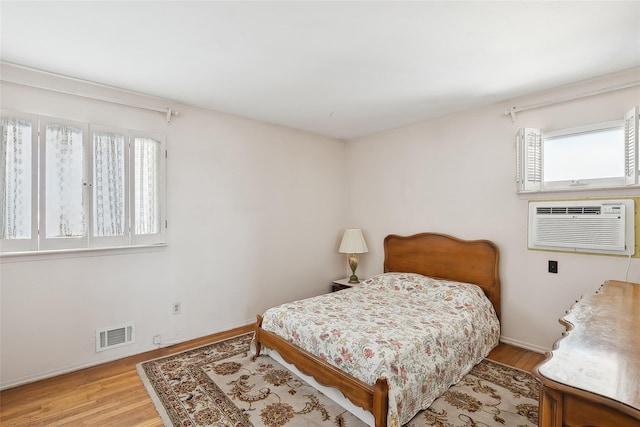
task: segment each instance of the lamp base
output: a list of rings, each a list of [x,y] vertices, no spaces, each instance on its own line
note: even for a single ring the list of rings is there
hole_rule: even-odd
[[[352,274],[349,279],[348,283],[353,284],[355,284],[360,283],[358,278],[355,272],[356,272],[358,266],[359,260],[358,254],[354,253],[350,253],[348,257],[348,263],[351,270]]]

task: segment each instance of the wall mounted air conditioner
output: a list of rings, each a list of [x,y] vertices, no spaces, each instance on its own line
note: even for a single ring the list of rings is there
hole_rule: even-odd
[[[529,202],[529,209],[528,248],[536,249],[626,255],[633,255],[635,251],[635,227],[634,220],[635,212],[633,200],[587,200],[577,201]]]

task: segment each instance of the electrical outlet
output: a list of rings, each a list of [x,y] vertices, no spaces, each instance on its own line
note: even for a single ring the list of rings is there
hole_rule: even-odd
[[[160,345],[161,343],[161,337],[160,335],[157,335],[153,336],[153,344],[156,345]]]
[[[173,315],[177,315],[181,314],[181,303],[177,302],[179,303],[173,303],[172,308],[172,313]]]
[[[551,273],[557,274],[558,272],[558,261],[553,260],[549,260],[548,263],[548,272]]]

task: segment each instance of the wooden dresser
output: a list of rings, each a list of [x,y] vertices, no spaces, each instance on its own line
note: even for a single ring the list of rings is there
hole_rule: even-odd
[[[542,384],[540,396],[539,427],[583,426],[614,427],[640,426],[640,284],[608,280],[595,294],[582,296],[559,322],[568,329],[554,345],[554,350],[547,354],[547,359],[532,371]]]

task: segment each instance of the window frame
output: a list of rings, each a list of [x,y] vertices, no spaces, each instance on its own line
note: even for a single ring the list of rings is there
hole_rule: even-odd
[[[520,128],[516,135],[516,192],[521,193],[529,193],[559,191],[572,191],[606,189],[619,189],[639,187],[640,181],[640,172],[638,168],[638,107],[636,106],[627,112],[623,119],[597,123],[545,132],[541,129],[531,128]],[[545,181],[544,172],[544,151],[545,139],[561,136],[576,135],[600,131],[605,131],[611,129],[622,129],[623,143],[623,174],[618,177],[606,178],[580,178],[573,180],[551,181]]]
[[[47,116],[2,109],[0,114],[4,117],[28,121],[31,125],[31,177],[31,239],[0,239],[0,257],[19,255],[33,255],[64,252],[79,252],[135,248],[154,246],[166,246],[166,229],[167,225],[166,208],[166,161],[167,155],[166,136],[160,133],[125,129],[113,126],[95,124]],[[82,129],[83,201],[85,224],[84,236],[70,238],[64,237],[46,238],[46,179],[47,167],[46,126],[49,124],[70,125]],[[125,232],[123,236],[97,236],[95,232],[95,196],[94,192],[95,154],[94,135],[107,132],[124,135],[124,199],[125,221],[123,228]],[[133,212],[135,192],[133,179],[134,175],[132,160],[134,153],[134,140],[137,137],[153,139],[160,144],[157,169],[159,173],[158,194],[160,210],[159,229],[158,233],[146,235],[135,235],[133,220]]]
[[[565,136],[575,136],[590,133],[595,133],[615,129],[619,130],[624,134],[624,120],[618,120],[599,123],[550,131],[543,131],[542,144],[543,144],[542,153],[542,187],[549,190],[568,190],[581,187],[590,188],[595,188],[620,187],[625,185],[625,180],[624,173],[619,176],[607,178],[580,178],[573,180],[567,180],[547,181],[545,178],[544,168],[545,158],[545,143],[550,139]],[[622,164],[624,168],[624,157]]]
[[[39,192],[35,196],[35,200],[39,206],[38,216],[39,220],[38,228],[39,232],[38,250],[58,250],[84,248],[89,247],[88,236],[88,224],[90,217],[88,196],[89,198],[88,161],[87,147],[88,141],[88,124],[75,121],[45,116],[39,116],[38,124],[39,142],[38,140],[39,166],[38,170],[39,176]],[[47,216],[49,202],[47,190],[47,171],[51,166],[47,161],[48,150],[46,133],[48,125],[57,125],[72,126],[81,129],[82,133],[82,184],[82,208],[84,212],[84,235],[76,237],[48,237]]]
[[[0,111],[0,116],[13,118],[30,122],[31,126],[31,163],[30,167],[31,183],[30,189],[31,209],[30,216],[31,214],[30,238],[26,239],[8,239],[0,238],[1,247],[0,250],[4,252],[32,252],[38,250],[38,226],[37,222],[38,214],[38,208],[37,197],[33,196],[38,193],[38,150],[37,146],[38,140],[38,119],[36,115],[12,111],[4,109]]]
[[[91,178],[91,187],[89,192],[89,202],[91,210],[90,221],[88,225],[89,246],[95,248],[104,248],[126,246],[131,244],[129,236],[130,232],[130,217],[129,213],[131,196],[129,194],[131,191],[130,179],[131,173],[129,168],[130,162],[130,131],[124,129],[99,125],[92,125],[89,130],[90,134],[90,148],[89,175]],[[125,211],[123,228],[125,231],[122,236],[98,236],[95,234],[96,210],[96,199],[95,194],[96,190],[95,173],[96,166],[95,159],[95,133],[113,133],[120,134],[125,138],[123,150],[124,158],[124,175],[123,179],[124,183],[124,211]]]
[[[131,245],[149,245],[160,244],[166,242],[166,230],[167,226],[166,207],[166,160],[167,156],[166,139],[163,135],[137,131],[130,131],[130,154],[131,164],[130,171],[131,175],[130,186],[131,184],[130,216],[131,220],[130,225],[130,231]],[[137,138],[146,138],[155,140],[160,143],[160,157],[159,161],[160,177],[159,189],[160,193],[160,203],[159,232],[152,234],[136,234],[135,231],[134,211],[135,207],[135,192],[133,188],[135,176],[135,139]]]

